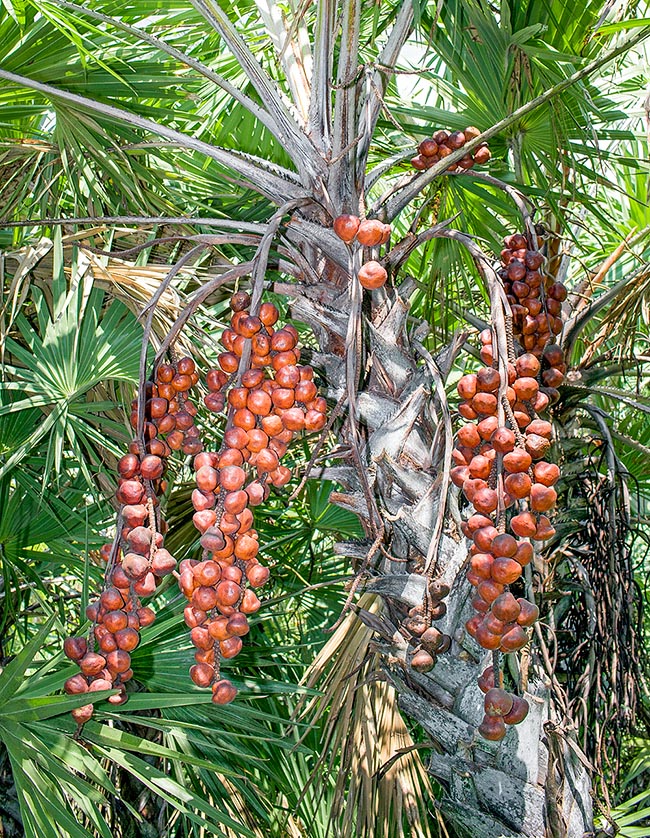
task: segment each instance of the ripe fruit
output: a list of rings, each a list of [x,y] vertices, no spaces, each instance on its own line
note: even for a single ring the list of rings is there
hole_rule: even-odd
[[[478,728],[478,731],[483,738],[490,741],[499,741],[504,738],[506,731],[506,726],[502,717],[496,716],[490,716],[486,715]]]
[[[379,262],[371,260],[362,265],[358,273],[358,279],[363,288],[367,290],[375,290],[380,288],[387,282],[387,271]]]
[[[384,235],[384,227],[383,223],[377,220],[372,219],[362,221],[359,226],[356,237],[360,244],[370,247],[380,243]]]
[[[484,705],[485,713],[489,716],[499,716],[504,717],[513,709],[513,696],[506,691],[496,687],[492,687],[486,692],[484,700]]]
[[[524,698],[517,696],[512,696],[513,700],[512,709],[503,718],[504,723],[507,724],[512,725],[521,723],[526,717],[529,711],[529,704]]]

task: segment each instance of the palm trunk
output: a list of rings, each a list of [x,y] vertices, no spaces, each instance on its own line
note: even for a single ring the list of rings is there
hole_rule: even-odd
[[[462,570],[468,548],[456,525],[459,517],[454,496],[445,502],[440,487],[449,427],[441,384],[453,361],[453,346],[441,353],[435,364],[415,364],[422,345],[409,337],[427,330],[406,328],[410,283],[407,279],[396,291],[376,292],[364,330],[370,349],[360,368],[370,369],[356,404],[364,435],[359,465],[354,456],[321,471],[321,477],[335,480],[342,489],[333,494],[332,501],[359,515],[367,532],[366,541],[339,545],[339,550],[353,559],[356,571],[364,571],[365,589],[384,596],[386,618],[371,626],[379,631],[385,671],[398,691],[400,708],[426,731],[433,745],[428,770],[443,786],[442,814],[457,834],[481,838],[579,838],[593,831],[590,775],[576,743],[554,715],[549,680],[533,650],[526,696],[531,708],[526,721],[510,729],[502,743],[488,743],[475,732],[482,716],[482,697],[476,679],[492,659],[464,630],[465,620],[471,615],[470,586]],[[292,309],[295,317],[313,327],[321,350],[314,361],[327,371],[331,400],[338,402],[346,392],[346,338],[350,306],[345,291],[325,279],[316,286],[304,286]],[[433,670],[424,676],[408,667],[408,641],[396,628],[411,606],[422,605],[428,580],[421,570],[422,560],[439,537],[435,577],[450,584],[446,615],[434,625],[454,639],[450,651],[440,656]],[[373,542],[372,503],[379,509],[386,532],[386,553],[363,565]],[[347,423],[343,422],[339,442],[344,446],[355,445]],[[281,286],[278,290],[295,295],[295,286]],[[359,467],[367,469],[367,482],[361,478]]]

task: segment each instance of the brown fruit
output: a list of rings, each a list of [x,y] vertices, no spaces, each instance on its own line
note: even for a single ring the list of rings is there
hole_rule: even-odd
[[[384,236],[384,226],[382,222],[374,219],[361,221],[356,236],[357,239],[362,245],[371,247],[379,244]]]
[[[130,663],[131,659],[129,653],[123,650],[119,649],[109,653],[106,657],[106,665],[108,670],[112,673],[118,674],[127,671],[130,667]]]
[[[149,568],[149,558],[137,553],[127,553],[122,560],[122,567],[126,575],[133,580],[138,580],[145,576]]]
[[[517,550],[513,558],[523,566],[529,564],[533,557],[534,553],[533,548],[530,542],[520,541],[518,543]]]
[[[489,631],[482,620],[481,623],[476,630],[474,636],[479,645],[483,648],[490,650],[498,650],[502,641],[502,636],[499,634],[495,634]]]
[[[517,550],[517,542],[511,535],[504,533],[495,537],[492,542],[492,553],[497,557],[505,557],[512,558],[515,554]]]
[[[479,734],[485,739],[491,741],[499,741],[504,738],[506,731],[506,726],[502,718],[497,716],[490,716],[486,715],[478,728]]]
[[[486,580],[491,578],[491,573],[494,557],[489,553],[479,553],[471,557],[470,562],[470,568],[474,576],[482,580]]]
[[[534,515],[529,512],[523,512],[511,519],[510,526],[513,532],[518,536],[522,538],[531,538],[536,536],[537,528],[537,521]]]
[[[499,535],[498,531],[490,522],[490,525],[482,527],[476,530],[473,535],[473,541],[477,548],[482,552],[490,552],[493,539]]]
[[[503,717],[511,711],[513,706],[513,696],[505,690],[497,687],[492,687],[486,692],[484,700],[484,705],[485,713],[489,716]]]
[[[537,482],[550,487],[556,483],[560,476],[560,468],[555,464],[544,462],[537,462],[532,469]]]
[[[88,683],[82,674],[77,674],[67,679],[64,684],[64,690],[67,694],[74,695],[88,692]]]
[[[460,444],[473,449],[479,446],[481,442],[481,438],[475,424],[467,423],[458,430],[457,437]]]
[[[497,409],[497,398],[492,393],[482,392],[478,392],[471,400],[471,408],[478,414],[484,416],[495,416]]]
[[[518,473],[510,474],[505,478],[504,485],[506,491],[516,499],[522,499],[528,497],[532,486],[532,482],[529,476],[523,471]]]
[[[375,290],[380,288],[387,282],[387,271],[378,261],[371,261],[367,262],[359,269],[358,276],[359,281],[363,288],[367,290]]]
[[[528,642],[528,637],[526,633],[520,625],[516,625],[507,632],[503,637],[501,643],[501,649],[504,653],[517,651],[524,647]]]
[[[504,623],[514,621],[519,616],[521,609],[520,604],[510,592],[505,592],[496,598],[492,604],[491,609],[492,614]]]
[[[520,448],[518,448],[504,455],[503,460],[503,464],[506,471],[513,473],[526,472],[532,464],[532,456],[527,452]]]
[[[238,609],[244,614],[251,614],[255,613],[259,610],[261,603],[254,591],[249,588],[245,589]],[[265,570],[269,570],[266,567]]]
[[[422,673],[429,672],[435,666],[435,658],[428,652],[423,649],[419,649],[413,656],[411,660],[411,667],[416,671]]]
[[[546,438],[534,433],[526,434],[526,440],[525,444],[527,452],[530,454],[532,459],[536,460],[544,457],[547,453],[551,445],[550,441]]]
[[[477,511],[486,514],[492,512],[497,508],[498,500],[498,496],[495,490],[488,488],[483,488],[476,492],[472,501],[473,504]]]
[[[481,455],[474,456],[469,463],[469,474],[471,478],[478,478],[486,480],[490,474],[492,465],[491,460]]]
[[[478,685],[483,693],[487,693],[489,689],[493,688],[495,686],[494,671],[493,667],[491,666],[484,670],[482,674],[478,677]]]
[[[503,716],[504,723],[512,725],[521,723],[526,717],[529,711],[529,704],[524,698],[517,696],[512,696],[513,700],[513,706],[509,713]]]
[[[504,585],[493,580],[487,580],[478,585],[477,592],[480,597],[487,602],[491,603],[504,592]]]
[[[557,499],[557,493],[552,487],[548,487],[540,483],[536,483],[532,485],[530,497],[531,509],[537,512],[546,512],[553,508]]]
[[[77,661],[84,657],[87,651],[87,642],[85,638],[81,637],[70,637],[65,639],[64,644],[64,652],[69,659]]]
[[[227,704],[233,701],[237,694],[237,690],[229,680],[225,679],[221,679],[213,685],[212,689],[213,693],[212,701],[216,704],[221,705]]]
[[[492,566],[491,575],[495,581],[505,585],[513,584],[521,575],[522,571],[522,566],[512,558],[500,557],[495,559]]]
[[[88,704],[75,709],[71,711],[71,715],[74,720],[80,725],[81,725],[89,721],[93,714],[93,704]]]
[[[210,664],[200,663],[191,667],[189,673],[192,680],[198,687],[208,687],[210,684],[214,675],[214,669]]]
[[[515,362],[517,374],[520,377],[536,378],[540,370],[540,362],[534,354],[530,353],[527,353],[518,357]]]
[[[476,376],[477,380],[477,392],[486,392],[493,393],[497,391],[500,385],[500,375],[498,371],[491,367],[482,367],[478,372]]]
[[[235,657],[241,650],[243,644],[241,638],[237,636],[233,636],[219,642],[219,646],[221,654],[224,658],[229,659]]]
[[[133,628],[127,627],[115,632],[115,640],[118,648],[128,652],[134,650],[137,646],[140,640],[139,633]]]
[[[491,436],[490,441],[495,451],[499,453],[506,454],[514,450],[515,444],[515,437],[514,433],[511,429],[504,427],[498,427]]]
[[[240,612],[236,612],[228,618],[227,629],[230,635],[240,637],[246,635],[249,631],[249,625],[245,614]]]
[[[477,376],[474,374],[465,374],[460,380],[457,385],[457,389],[460,397],[466,400],[470,400],[477,392]]]
[[[107,610],[116,610],[122,608],[125,603],[121,593],[117,588],[109,587],[103,591],[100,597],[100,606]]]
[[[534,604],[523,598],[519,598],[517,602],[520,607],[520,612],[516,619],[520,626],[528,627],[534,624],[539,616],[539,608]]]
[[[483,617],[480,613],[466,621],[465,628],[472,637],[476,638],[476,634],[478,630],[482,623]]]

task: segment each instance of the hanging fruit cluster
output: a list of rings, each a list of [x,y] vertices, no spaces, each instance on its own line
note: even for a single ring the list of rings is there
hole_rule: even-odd
[[[550,306],[557,314],[551,315],[547,304],[558,299],[544,294],[557,285],[541,277],[542,254],[527,248],[524,236],[512,236],[507,239],[508,267],[502,271],[508,294],[532,306],[524,316],[519,311],[517,323],[526,327],[512,330],[524,353],[515,358],[514,340],[510,341],[506,381],[502,381],[491,329],[482,331],[480,357],[485,365],[476,372],[464,375],[458,383],[459,411],[466,422],[458,431],[451,476],[475,511],[462,526],[464,534],[472,541],[467,578],[476,589],[472,604],[476,614],[467,621],[466,629],[484,649],[505,653],[521,650],[529,640],[527,630],[538,619],[538,607],[510,590],[519,583],[524,567],[531,562],[534,552],[532,541],[545,541],[556,533],[548,517],[558,498],[554,486],[560,475],[559,467],[545,459],[551,445],[552,424],[538,416],[556,396],[552,386],[559,383],[565,369],[560,348],[547,342],[561,330],[560,309]],[[506,725],[520,722],[527,713],[526,701],[503,691],[492,667],[481,675],[480,684],[485,693],[485,717],[479,729],[484,738],[499,740],[505,735]],[[535,332],[527,326],[538,306]],[[511,275],[512,266],[517,268],[515,280]]]
[[[209,393],[205,400],[211,411],[228,403],[229,419],[220,452],[202,451],[194,460],[196,488],[192,495],[194,526],[201,532],[202,561],[186,560],[180,564],[179,586],[188,600],[184,619],[190,628],[196,663],[189,672],[195,684],[212,687],[214,703],[224,704],[232,700],[237,692],[229,680],[220,678],[219,660],[232,658],[242,649],[242,638],[249,630],[247,616],[259,610],[260,602],[254,590],[266,582],[270,571],[258,561],[259,544],[252,511],[268,497],[269,486],[282,487],[289,482],[292,473],[280,462],[298,431],[321,431],[326,423],[326,401],[318,395],[312,367],[299,365],[298,332],[291,326],[273,330],[279,316],[275,305],[264,303],[256,317],[249,312],[250,300],[247,294],[236,294],[230,303],[233,310],[230,326],[220,338],[226,351],[219,356],[219,368],[207,373]],[[248,359],[244,355],[247,345],[251,347]]]
[[[411,668],[420,673],[425,673],[431,670],[435,665],[438,655],[443,654],[451,648],[451,637],[432,626],[432,622],[445,616],[447,609],[444,599],[450,592],[449,586],[440,580],[432,580],[428,585],[428,591],[425,603],[410,609],[408,613],[408,618],[401,623],[401,630],[407,634],[410,643],[414,648],[410,662]]]
[[[387,243],[391,233],[391,226],[374,219],[361,220],[358,216],[344,214],[339,216],[334,220],[333,227],[334,231],[339,238],[347,244],[352,244],[356,242],[365,247],[378,247]],[[372,259],[364,262],[358,270],[357,277],[362,287],[367,290],[375,290],[383,287],[387,279],[387,272],[380,262]]]
[[[450,132],[441,129],[434,133],[432,137],[423,140],[418,147],[419,154],[411,159],[411,166],[420,171],[430,168],[453,152],[461,148],[469,141],[479,137],[481,133],[477,127],[470,126],[461,131]],[[449,167],[450,171],[468,170],[475,165],[484,165],[491,159],[491,153],[487,143],[483,142],[476,147],[472,152],[468,152],[459,162]]]
[[[65,655],[79,664],[81,672],[68,679],[64,686],[66,692],[73,695],[118,688],[120,692],[107,698],[110,703],[120,704],[127,700],[125,685],[133,676],[130,653],[139,645],[141,629],[151,624],[155,618],[154,610],[141,604],[141,598],[153,594],[161,578],[176,570],[176,560],[163,546],[165,522],[161,519],[158,496],[166,489],[163,477],[170,448],[166,443],[156,437],[162,404],[155,387],[148,385],[145,409],[144,435],[147,440],[143,454],[141,443],[135,440],[131,443],[129,452],[118,461],[118,486],[116,498],[120,506],[116,539],[112,545],[106,544],[100,552],[107,563],[104,587],[99,599],[87,605],[86,614],[92,625],[88,637],[68,637],[64,644]],[[93,712],[93,703],[72,710],[72,717],[81,725],[89,720]],[[137,427],[137,409],[131,421]]]
[[[166,524],[160,516],[158,495],[165,490],[164,470],[173,449],[192,456],[196,486],[192,494],[193,522],[200,534],[201,560],[185,559],[176,573],[181,591],[189,601],[184,614],[196,652],[190,676],[198,686],[211,687],[215,704],[232,702],[237,692],[231,681],[220,677],[220,660],[234,657],[242,647],[242,637],[249,632],[248,619],[261,605],[255,591],[269,579],[269,570],[258,560],[259,544],[251,511],[268,497],[271,485],[280,488],[289,482],[292,472],[280,462],[296,433],[322,431],[326,424],[326,400],[318,395],[312,368],[299,364],[298,333],[292,325],[275,328],[280,315],[274,304],[262,303],[256,316],[250,312],[251,297],[240,291],[231,298],[232,319],[220,340],[226,351],[219,356],[219,368],[207,370],[204,405],[211,414],[227,410],[228,419],[220,451],[205,451],[195,419],[198,409],[188,398],[189,391],[200,382],[194,360],[188,357],[157,367],[154,382],[147,382],[142,438],[145,446],[136,440],[118,464],[118,532],[114,544],[101,549],[107,562],[106,583],[99,600],[88,607],[87,616],[93,623],[88,637],[67,638],[64,652],[80,665],[81,673],[68,679],[64,689],[71,695],[118,687],[121,691],[107,700],[121,704],[127,697],[124,685],[133,675],[129,653],[139,644],[139,630],[154,621],[154,611],[140,604],[140,597],[153,594],[161,577],[176,570],[176,561],[162,545]],[[80,725],[91,717],[94,705],[87,704],[71,713]],[[131,425],[138,427],[138,401],[132,403]]]

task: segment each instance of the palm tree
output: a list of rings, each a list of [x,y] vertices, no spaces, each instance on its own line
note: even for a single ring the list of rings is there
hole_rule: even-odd
[[[313,330],[312,361],[321,372],[332,409],[327,463],[315,455],[307,466],[311,477],[337,483],[330,500],[348,513],[320,531],[346,533],[336,552],[352,559],[354,574],[344,612],[331,639],[303,676],[307,688],[326,683],[324,697],[299,701],[294,720],[318,719],[323,726],[322,762],[343,750],[347,769],[365,772],[366,788],[381,761],[342,727],[370,712],[374,731],[402,724],[395,706],[421,725],[432,747],[427,769],[441,786],[441,817],[461,836],[577,836],[593,830],[591,759],[603,759],[603,734],[583,731],[612,721],[603,701],[577,699],[596,686],[627,702],[610,747],[633,722],[637,690],[628,678],[617,679],[622,648],[631,671],[640,665],[634,648],[636,604],[626,538],[625,467],[614,453],[615,434],[631,458],[637,435],[612,431],[606,412],[615,406],[621,421],[649,404],[622,383],[635,340],[615,351],[606,317],[631,292],[639,302],[647,295],[647,221],[620,247],[631,214],[646,198],[634,181],[622,186],[616,138],[633,139],[612,77],[613,67],[635,87],[639,48],[650,29],[624,15],[612,22],[598,4],[532,0],[495,9],[482,2],[449,2],[436,8],[407,0],[365,9],[360,2],[299,4],[193,1],[124,9],[118,4],[36,0],[31,5],[11,4],[1,19],[5,108],[3,214],[16,231],[65,225],[90,231],[55,237],[54,275],[60,278],[67,245],[82,240],[71,273],[107,284],[138,313],[145,298],[143,280],[126,287],[105,251],[138,257],[155,246],[158,259],[182,261],[182,273],[151,270],[147,281],[175,293],[153,324],[155,344],[177,337],[191,315],[202,328],[224,319],[220,285],[246,274],[253,289],[291,299],[292,317]],[[563,450],[591,471],[586,490],[581,537],[562,538],[527,579],[528,591],[544,596],[545,627],[537,629],[531,652],[511,669],[532,703],[528,718],[496,746],[475,734],[482,714],[477,678],[488,661],[463,628],[470,611],[458,506],[449,478],[453,428],[447,384],[460,370],[466,328],[504,321],[493,257],[504,234],[534,223],[544,235],[549,271],[567,280],[571,247],[580,258],[590,224],[617,219],[600,243],[590,286],[574,283],[575,309],[561,336],[574,373],[554,411]],[[8,415],[48,406],[49,419],[11,449],[0,476],[11,471],[49,433],[48,452],[62,452],[65,437],[82,465],[100,457],[93,409],[75,410],[76,400],[100,380],[134,381],[134,370],[100,367],[59,394],[31,363],[42,355],[25,317],[6,324],[9,378],[29,395],[1,408]],[[590,550],[605,520],[610,530],[602,561],[623,557],[617,576],[601,586],[615,592],[616,641],[584,651],[562,628],[579,625],[579,608],[558,595],[581,550]],[[411,669],[408,642],[398,630],[409,608],[421,606],[430,581],[448,583],[447,615],[437,625],[455,641],[426,676]],[[379,817],[401,823],[403,805],[414,834],[428,834],[422,805],[396,793],[384,809],[363,799],[363,784],[335,784],[333,821],[341,834],[376,834]],[[362,247],[346,247],[332,230],[332,221],[344,212],[392,224],[392,237],[382,260],[392,279],[385,289],[364,295],[356,278],[364,256]],[[207,791],[229,814],[221,819],[195,795],[183,805],[179,784],[164,798],[196,823],[193,805],[210,818],[214,829],[234,829],[251,798],[247,784],[232,781]],[[460,130],[478,125],[480,134],[423,173],[407,163],[432,126]],[[106,724],[89,740],[154,792],[161,788],[134,759],[125,760]],[[487,140],[494,156],[490,168],[451,174],[448,169]],[[126,709],[161,708],[163,687],[154,666],[144,681],[155,693],[138,696]],[[207,769],[224,774],[224,765],[189,752],[183,760],[205,789]],[[167,760],[172,728],[149,718],[142,725],[164,733],[149,753]],[[65,293],[41,331],[63,329],[60,312],[81,316]],[[605,447],[607,468],[594,461],[583,430],[590,427]],[[13,294],[28,271],[52,268],[24,251]],[[413,787],[428,790],[412,751],[402,758],[416,778]],[[598,647],[606,661],[595,680],[588,667]],[[602,568],[595,564],[580,595],[590,596]],[[44,479],[61,472],[60,459],[48,453]],[[342,811],[346,792],[361,812],[355,822]],[[78,766],[109,792],[90,758]],[[149,642],[164,642],[172,608]],[[318,774],[307,760],[296,782],[304,784]],[[100,832],[102,820],[93,800],[85,814]],[[303,827],[293,815],[279,827],[297,835]],[[187,499],[180,492],[172,518],[187,515]],[[234,715],[227,718],[233,741],[243,732]],[[569,503],[575,484],[568,480],[559,501]],[[246,723],[275,723],[252,710]],[[347,708],[341,716],[327,710],[328,699]],[[638,163],[633,154],[625,159],[632,178]],[[602,199],[592,191],[610,187],[617,193]],[[123,434],[112,427],[113,455]],[[11,231],[4,244],[27,244]],[[285,803],[305,811],[304,797]],[[580,662],[587,681],[570,672]],[[20,689],[15,674],[5,690]],[[135,342],[124,327],[124,346]],[[601,629],[610,611],[600,609]]]

